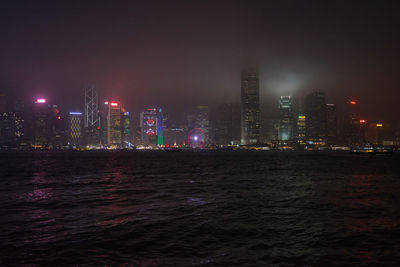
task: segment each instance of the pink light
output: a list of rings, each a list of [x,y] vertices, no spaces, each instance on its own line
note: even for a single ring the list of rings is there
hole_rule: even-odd
[[[46,99],[42,98],[37,98],[39,99],[36,99],[35,103],[46,103]]]
[[[118,106],[118,103],[114,102],[111,102],[111,106]]]
[[[106,102],[103,103],[106,105],[108,105],[109,104],[107,100]]]
[[[362,119],[358,122],[360,122],[360,124],[365,124],[366,122],[366,120]]]

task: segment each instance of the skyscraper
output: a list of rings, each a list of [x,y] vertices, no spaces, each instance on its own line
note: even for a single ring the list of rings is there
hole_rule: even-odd
[[[32,118],[31,120],[32,124],[31,130],[32,136],[31,140],[33,148],[45,148],[50,145],[51,133],[51,106],[47,105],[47,100],[44,98],[38,98],[35,102],[33,107]]]
[[[325,93],[321,92],[314,92],[306,96],[305,110],[306,112],[306,137],[307,141],[310,141],[314,143],[325,144],[326,140],[326,112]]]
[[[85,141],[86,145],[93,146],[100,146],[100,121],[98,101],[98,91],[96,87],[92,85],[86,88],[85,89],[85,102],[84,123],[84,127]]]
[[[122,126],[121,122],[122,108],[120,103],[114,101],[112,102],[106,102],[108,107],[107,120],[107,145],[110,146],[121,146],[122,142]]]
[[[360,118],[359,105],[358,101],[352,100],[347,100],[346,103],[344,114],[343,127],[343,135],[344,143],[347,145],[356,145],[360,143]]]
[[[242,130],[241,131],[241,143],[246,145],[247,144],[255,144],[260,142],[260,116],[259,93],[259,83],[258,72],[253,69],[246,69],[242,71],[241,84],[241,102],[242,106],[241,123]]]
[[[279,130],[278,137],[280,141],[287,141],[293,139],[294,125],[293,109],[291,96],[282,96],[280,97],[279,108],[279,113],[280,117],[279,126]]]
[[[337,109],[335,104],[326,104],[326,132],[327,142],[332,145],[333,144],[337,144],[338,127],[337,126]]]
[[[122,146],[125,147],[130,147],[132,144],[132,129],[130,112],[122,112],[121,116],[122,134]]]
[[[68,141],[69,145],[74,146],[78,146],[82,144],[82,130],[83,126],[82,113],[80,112],[69,112],[68,123]]]
[[[302,114],[301,113],[298,117],[297,124],[297,138],[298,144],[305,144],[306,138],[306,116]]]
[[[141,113],[140,117],[141,129],[141,134],[142,144],[146,146],[157,146],[158,144],[158,122],[157,109],[155,108],[148,108],[148,109],[142,112]]]

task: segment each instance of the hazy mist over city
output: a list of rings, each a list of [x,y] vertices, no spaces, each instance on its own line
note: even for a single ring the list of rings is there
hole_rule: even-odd
[[[96,84],[104,97],[110,96],[121,100],[129,110],[140,110],[147,106],[163,106],[171,112],[180,111],[197,104],[227,103],[240,100],[240,73],[243,62],[251,61],[259,66],[262,117],[268,117],[276,111],[279,95],[292,95],[302,98],[306,93],[317,90],[326,92],[328,101],[339,105],[349,98],[359,99],[364,114],[372,119],[396,119],[399,108],[397,104],[399,84],[397,63],[400,59],[399,46],[399,24],[398,9],[394,1],[198,1],[128,1],[85,3],[76,0],[62,3],[48,1],[10,1],[3,4],[0,13],[2,40],[0,47],[0,86],[3,91],[31,99],[40,94],[48,96],[49,100],[70,109],[83,109],[83,88],[89,84]]]

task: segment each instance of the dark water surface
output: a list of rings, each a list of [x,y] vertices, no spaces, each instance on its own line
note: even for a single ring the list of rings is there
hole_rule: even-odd
[[[1,152],[0,157],[0,265],[36,264],[41,265],[77,265],[114,266],[123,264],[137,266],[258,266],[281,265],[396,265],[400,258],[400,155],[378,156],[351,155],[346,153],[246,152],[169,153],[157,152]]]

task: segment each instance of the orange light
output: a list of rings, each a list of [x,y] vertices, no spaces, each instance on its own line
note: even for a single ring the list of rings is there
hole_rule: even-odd
[[[355,105],[358,103],[355,101],[350,101],[350,104]]]
[[[358,122],[360,122],[360,124],[365,124],[366,122],[366,120],[362,119]]]
[[[56,118],[59,120],[61,120],[61,117],[59,116]]]

